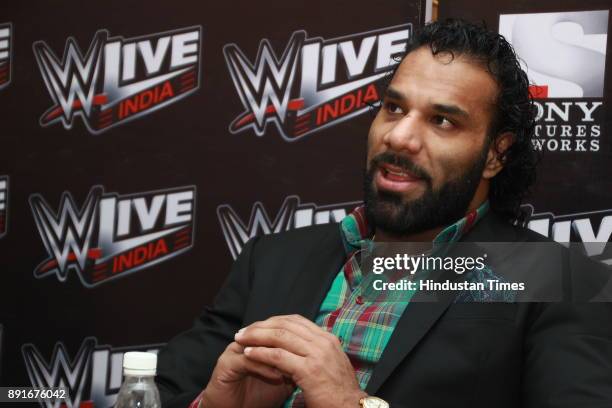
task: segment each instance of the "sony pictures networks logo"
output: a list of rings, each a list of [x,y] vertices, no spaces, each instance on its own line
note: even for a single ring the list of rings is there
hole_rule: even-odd
[[[604,84],[606,64],[606,53],[609,10],[583,11],[500,15],[499,32],[513,45],[532,84],[530,91],[534,98],[537,110],[534,146],[540,150],[582,152],[595,152],[600,150],[600,137],[604,120]]]

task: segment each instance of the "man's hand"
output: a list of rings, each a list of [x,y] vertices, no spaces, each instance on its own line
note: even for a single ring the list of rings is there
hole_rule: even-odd
[[[202,408],[268,408],[280,406],[291,394],[296,386],[288,384],[282,374],[277,369],[245,357],[243,346],[233,341],[219,358],[208,384],[202,395]]]
[[[309,320],[299,315],[277,316],[261,322],[257,322],[239,331],[234,339],[245,348],[244,353],[248,360],[276,368],[287,375],[303,390],[306,406],[310,408],[359,408],[359,399],[368,395],[360,389],[354,370],[337,337],[324,330]]]

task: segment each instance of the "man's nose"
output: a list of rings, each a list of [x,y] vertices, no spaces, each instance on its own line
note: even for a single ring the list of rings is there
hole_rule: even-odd
[[[383,141],[388,147],[390,149],[399,152],[403,151],[410,154],[417,154],[422,148],[422,136],[424,131],[421,118],[417,112],[410,112],[395,123],[393,127],[385,134]]]

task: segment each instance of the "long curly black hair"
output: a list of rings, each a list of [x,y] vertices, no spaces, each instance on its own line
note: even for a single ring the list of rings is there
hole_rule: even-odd
[[[536,169],[541,157],[532,144],[534,129],[535,110],[529,91],[528,77],[521,67],[517,56],[511,44],[501,35],[489,30],[484,23],[476,24],[460,19],[449,19],[442,22],[432,22],[425,25],[411,36],[404,53],[396,57],[398,63],[388,77],[387,85],[402,59],[411,52],[424,46],[428,46],[433,54],[448,53],[452,59],[459,55],[468,57],[486,66],[498,85],[500,90],[496,103],[497,110],[489,127],[489,142],[494,143],[496,138],[504,132],[514,133],[514,143],[498,156],[504,165],[503,169],[491,180],[489,198],[491,209],[507,220],[516,224],[525,225],[529,214],[521,208],[521,203],[528,194],[536,178]]]

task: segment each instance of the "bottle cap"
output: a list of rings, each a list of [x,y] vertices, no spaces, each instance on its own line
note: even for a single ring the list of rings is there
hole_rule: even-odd
[[[123,367],[125,375],[140,375],[144,376],[151,375],[155,375],[156,373],[157,356],[155,353],[145,352],[125,352],[123,359]]]

